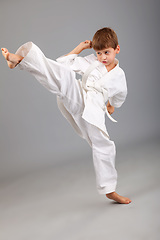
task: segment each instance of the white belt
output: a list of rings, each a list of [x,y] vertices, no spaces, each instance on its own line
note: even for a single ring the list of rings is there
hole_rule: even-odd
[[[92,89],[102,93],[106,102],[108,99],[108,94],[106,88],[105,91],[105,95],[104,97],[104,92],[102,87],[100,86],[99,81],[95,82],[89,81],[87,81],[89,74],[97,67],[101,64],[100,62],[96,61],[94,63],[90,65],[84,74],[82,78],[82,87],[87,93],[87,91],[91,91]],[[107,109],[106,105],[104,103],[104,110],[110,120],[114,122],[118,122],[113,118],[112,118]]]

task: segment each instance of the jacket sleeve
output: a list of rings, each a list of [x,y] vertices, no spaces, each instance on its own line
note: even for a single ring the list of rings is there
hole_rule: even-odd
[[[78,56],[78,54],[72,54],[68,55],[65,55],[60,57],[56,59],[56,61],[65,65],[72,69],[73,71],[81,75],[83,75],[86,70],[90,64],[93,60],[94,58],[93,54],[85,57]]]
[[[125,91],[121,92],[120,92],[113,96],[114,97],[109,97],[109,101],[111,105],[117,108],[121,107],[125,100],[127,95],[127,92]]]

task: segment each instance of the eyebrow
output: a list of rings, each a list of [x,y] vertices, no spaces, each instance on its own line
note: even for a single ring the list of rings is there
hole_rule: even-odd
[[[107,51],[111,51],[108,49],[104,49],[106,50],[99,50],[95,52],[102,52],[102,51],[106,52]]]

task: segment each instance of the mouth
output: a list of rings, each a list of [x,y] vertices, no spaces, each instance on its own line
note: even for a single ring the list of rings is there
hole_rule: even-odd
[[[103,64],[106,64],[108,62],[106,61],[102,61]]]

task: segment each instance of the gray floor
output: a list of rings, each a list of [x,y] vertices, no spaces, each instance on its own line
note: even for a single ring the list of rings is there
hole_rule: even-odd
[[[7,182],[0,183],[0,240],[82,240],[94,240],[105,239],[112,240],[116,239],[131,240],[156,240],[160,239],[160,206],[159,202],[160,194],[160,177],[159,175],[160,163],[159,159],[160,155],[160,142],[156,141],[136,145],[125,149],[117,148],[117,169],[119,174],[119,178],[117,191],[121,194],[128,196],[132,199],[132,203],[128,205],[117,204],[98,194],[95,187],[95,177],[90,152],[81,158],[74,160],[68,160],[56,165],[35,172],[29,173],[22,177],[18,177]]]

